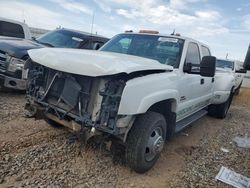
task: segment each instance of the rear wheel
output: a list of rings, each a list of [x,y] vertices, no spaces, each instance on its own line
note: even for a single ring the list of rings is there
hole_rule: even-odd
[[[147,112],[147,113],[138,117],[135,122],[129,133],[127,140],[126,155],[126,161],[129,166],[134,170],[139,173],[143,173],[147,171],[152,168],[158,159],[162,150],[163,149],[166,137],[166,122],[164,116],[158,113],[152,112]]]
[[[208,109],[208,113],[209,115],[217,118],[224,119],[226,116],[230,107],[233,97],[234,94],[232,92],[229,97],[226,102],[225,102],[221,104],[214,105],[210,105]]]

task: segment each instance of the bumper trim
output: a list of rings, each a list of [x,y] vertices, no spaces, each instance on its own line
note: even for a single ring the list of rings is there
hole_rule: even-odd
[[[26,90],[26,85],[27,81],[25,80],[15,78],[11,77],[5,75],[0,73],[0,81],[1,79],[3,84],[2,85],[7,88],[15,89],[20,90]]]

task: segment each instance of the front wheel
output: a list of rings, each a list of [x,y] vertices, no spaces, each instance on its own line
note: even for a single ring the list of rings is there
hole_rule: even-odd
[[[139,173],[143,173],[147,171],[152,168],[158,159],[160,154],[163,149],[166,137],[166,121],[163,115],[153,112],[147,112],[147,113],[139,116],[136,120],[133,126],[130,131],[127,139],[126,156],[126,161],[129,167]]]

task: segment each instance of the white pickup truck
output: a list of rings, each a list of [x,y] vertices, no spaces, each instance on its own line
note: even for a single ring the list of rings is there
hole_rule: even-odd
[[[234,92],[237,96],[238,95],[243,81],[244,74],[246,74],[246,70],[242,69],[238,61],[234,61],[226,59],[217,59],[216,64],[216,70],[217,74],[223,74],[223,72],[227,76],[231,75],[234,79]]]
[[[103,135],[114,142],[118,142],[124,145],[127,164],[138,173],[143,173],[150,169],[158,159],[166,141],[170,139],[175,133],[180,131],[190,124],[208,113],[219,118],[225,118],[231,102],[233,85],[231,80],[223,79],[223,84],[216,87],[215,68],[216,58],[211,56],[208,46],[192,39],[173,35],[163,35],[150,31],[142,31],[138,33],[131,32],[120,34],[114,37],[98,51],[94,51],[71,49],[43,48],[29,51],[30,60],[25,63],[25,71],[29,82],[28,91],[28,101],[26,108],[38,118],[43,118],[52,125],[62,125],[77,131],[84,131],[86,138],[96,135]]]
[[[0,18],[0,40],[1,38],[12,37],[26,39],[31,39],[31,34],[28,25],[22,22],[21,22],[14,20],[1,17]]]

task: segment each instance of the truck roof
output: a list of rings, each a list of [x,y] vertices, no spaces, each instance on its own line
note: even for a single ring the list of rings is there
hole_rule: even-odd
[[[29,26],[26,24],[26,23],[15,20],[10,19],[2,17],[0,17],[0,20],[3,21],[4,21],[17,24],[27,27]]]
[[[184,40],[186,40],[198,43],[210,49],[209,46],[201,42],[191,38],[179,35],[161,34],[163,33],[154,34],[152,33],[148,33],[132,32],[126,32],[122,34],[127,34],[136,35],[134,34],[139,35],[147,35],[156,36],[167,37],[176,38]]]
[[[78,33],[85,35],[97,37],[102,38],[108,39],[108,40],[110,39],[106,37],[101,35],[96,34],[83,31],[75,30],[73,29],[63,28],[60,30],[65,30],[73,32]]]

